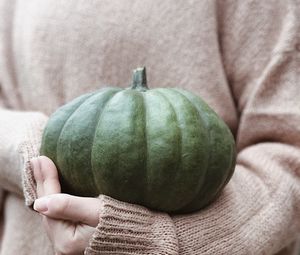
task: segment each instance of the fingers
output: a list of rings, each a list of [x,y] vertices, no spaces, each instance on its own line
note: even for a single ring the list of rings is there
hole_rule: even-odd
[[[31,165],[33,169],[34,178],[35,178],[37,186],[37,193],[38,197],[41,197],[47,195],[58,193],[62,192],[61,191],[57,170],[55,164],[48,158],[44,156],[40,156],[40,157],[32,159],[31,161]]]
[[[35,201],[33,208],[46,216],[56,219],[69,220],[73,222],[81,222],[93,227],[97,226],[98,222],[99,207],[101,203],[99,199],[93,198],[78,197],[65,194],[58,194],[61,190],[57,170],[53,162],[49,158],[42,156],[32,160],[31,163],[33,168],[34,176],[36,180],[38,197]]]
[[[44,178],[44,195],[48,195],[58,193],[62,192],[61,191],[61,189],[59,181],[57,169],[55,165],[52,160],[51,161],[48,157],[42,156],[38,158],[38,159],[40,163],[40,167],[42,174]]]
[[[36,200],[34,204],[34,209],[39,212],[46,216],[50,217],[54,219],[68,220],[74,222],[78,222],[86,224],[92,227],[96,227],[99,221],[99,214],[101,202],[98,198],[90,198],[73,196],[66,194],[55,194],[43,197]]]
[[[31,167],[33,170],[33,172],[37,187],[37,196],[39,197],[43,196],[44,192],[43,177],[42,173],[40,169],[40,164],[38,158],[34,158],[30,160],[31,166]]]
[[[100,200],[96,198],[86,198],[71,196],[66,194],[62,194],[57,171],[55,164],[48,158],[43,156],[32,159],[31,163],[35,180],[37,185],[37,194],[39,198],[35,200],[34,209],[42,214],[43,214],[43,224],[50,239],[53,245],[57,255],[76,254],[83,254],[83,252],[88,245],[91,237],[98,223],[98,217],[100,202]],[[78,224],[78,222],[83,223],[85,224]]]

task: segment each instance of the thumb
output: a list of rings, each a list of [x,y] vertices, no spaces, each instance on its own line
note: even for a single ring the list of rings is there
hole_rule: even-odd
[[[31,166],[33,170],[34,177],[37,185],[37,193],[38,197],[42,197],[43,196],[61,192],[61,190],[57,169],[53,161],[49,158],[45,156],[41,156],[36,158],[31,159]]]
[[[93,227],[96,227],[99,221],[99,214],[102,204],[101,200],[97,198],[79,197],[66,194],[54,194],[45,196],[36,200],[34,204],[34,209],[42,214],[51,218],[63,220],[70,220],[68,221],[83,223]]]

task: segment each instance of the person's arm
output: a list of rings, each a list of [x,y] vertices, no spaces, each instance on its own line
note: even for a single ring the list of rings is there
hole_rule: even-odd
[[[282,2],[282,7],[278,1],[263,7],[266,2],[249,3],[239,2],[230,10],[222,9],[227,16],[221,17],[220,26],[221,51],[228,80],[240,114],[240,122],[237,141],[238,149],[237,166],[233,177],[218,200],[209,207],[193,214],[173,216],[167,214],[151,211],[146,208],[122,202],[100,195],[102,205],[99,214],[99,222],[85,254],[228,254],[273,254],[293,241],[300,229],[300,183],[299,179],[300,151],[300,124],[299,72],[299,54],[296,47],[296,37],[299,31],[295,30],[296,8]]]
[[[98,254],[105,251],[111,251],[122,254],[178,254],[273,254],[291,243],[300,232],[300,80],[300,32],[297,17],[300,17],[299,10],[294,1],[260,1],[252,2],[236,1],[229,5],[225,0],[219,8],[219,30],[220,48],[228,80],[240,117],[237,139],[238,153],[235,174],[218,200],[209,207],[194,214],[170,217],[166,214],[152,212],[147,209],[124,203],[108,198],[104,199],[104,208],[100,214],[99,224],[88,249],[88,254]]]
[[[6,101],[1,89],[1,84],[0,87],[0,188],[23,196],[23,192],[25,193],[26,203],[28,205],[32,204],[37,195],[33,193],[35,189],[31,186],[34,184],[32,172],[28,170],[28,165],[31,158],[39,155],[39,148],[41,140],[41,135],[47,120],[47,116],[39,112],[30,112],[11,110],[6,108]]]

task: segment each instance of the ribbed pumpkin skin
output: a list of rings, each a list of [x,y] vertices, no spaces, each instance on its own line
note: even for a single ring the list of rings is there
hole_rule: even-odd
[[[117,199],[146,206],[150,208],[173,213],[183,213],[190,212],[200,209],[214,200],[233,174],[235,163],[235,146],[233,137],[227,126],[205,102],[193,94],[182,89],[170,88],[162,88],[142,91],[137,89],[106,88],[94,93],[84,95],[59,108],[50,118],[43,135],[41,150],[41,155],[45,155],[52,159],[58,168],[63,191],[74,195],[91,196],[105,194]]]

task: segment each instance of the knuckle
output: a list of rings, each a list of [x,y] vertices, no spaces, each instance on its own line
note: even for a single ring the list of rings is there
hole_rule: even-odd
[[[57,215],[61,215],[63,214],[67,211],[70,206],[70,200],[68,195],[64,194],[60,194],[60,195],[53,198],[50,198],[48,204],[48,210],[53,214]]]

